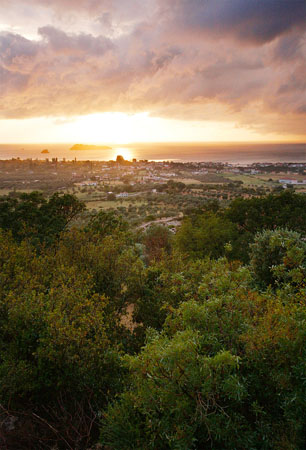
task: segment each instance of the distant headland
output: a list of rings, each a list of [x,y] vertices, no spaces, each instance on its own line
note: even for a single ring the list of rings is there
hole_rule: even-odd
[[[49,150],[47,149],[45,149],[40,152],[43,154],[48,154],[49,152]]]
[[[75,144],[69,149],[72,150],[76,150],[80,151],[89,150],[111,150],[112,148],[108,146],[97,145],[79,144]]]

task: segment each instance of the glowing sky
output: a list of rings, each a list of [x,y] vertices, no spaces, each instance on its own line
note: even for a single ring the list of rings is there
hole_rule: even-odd
[[[104,142],[115,143],[169,141],[306,141],[306,0],[0,0],[0,142]]]

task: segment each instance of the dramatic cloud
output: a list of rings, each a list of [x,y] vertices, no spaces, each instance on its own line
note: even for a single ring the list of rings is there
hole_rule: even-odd
[[[306,2],[302,0],[199,0],[160,0],[162,6],[163,14],[171,18],[176,27],[195,33],[197,32],[214,35],[222,38],[226,35],[230,35],[242,41],[260,44],[271,41],[277,37],[294,29],[306,29]]]
[[[154,115],[188,119],[229,120],[254,128],[287,133],[305,134],[306,96],[306,2],[299,0],[124,0],[59,0],[51,2],[42,0],[17,1],[13,3],[20,32],[0,32],[0,117],[5,118],[17,118],[39,116],[69,116],[106,111],[149,112]],[[35,38],[23,36],[17,9],[18,3],[23,13],[33,10],[32,25],[36,23]],[[2,15],[5,15],[5,0],[2,0]]]
[[[51,26],[46,26],[38,29],[38,33],[45,39],[46,43],[45,48],[50,47],[55,52],[59,53],[75,54],[80,56],[84,52],[86,56],[91,55],[101,57],[109,50],[113,47],[111,41],[101,36],[95,38],[91,35],[87,34],[73,35],[68,36],[66,33]]]
[[[37,54],[38,49],[36,44],[22,37],[22,36],[10,33],[0,36],[0,62],[4,65],[11,66],[19,62],[20,70],[22,65],[26,60],[31,59]]]

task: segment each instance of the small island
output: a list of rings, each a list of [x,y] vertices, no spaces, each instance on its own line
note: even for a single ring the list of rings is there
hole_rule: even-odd
[[[79,144],[75,144],[69,149],[72,150],[76,150],[80,151],[89,150],[111,150],[112,148],[108,146],[97,145]]]
[[[45,149],[41,151],[42,154],[46,154],[50,153],[48,149]]]

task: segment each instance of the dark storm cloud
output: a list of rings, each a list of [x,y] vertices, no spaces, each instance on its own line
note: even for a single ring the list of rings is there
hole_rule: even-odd
[[[306,29],[306,0],[167,0],[160,0],[163,15],[171,17],[174,25],[190,32],[201,32],[220,37],[230,35],[242,41],[250,42],[256,44],[262,44],[270,41],[283,34],[295,29]]]
[[[267,121],[279,132],[302,130],[305,122],[306,86],[306,0],[109,0],[93,1],[55,0],[51,2],[36,0],[15,0],[14,7],[17,13],[18,4],[35,15],[36,5],[44,6],[39,13],[36,39],[23,37],[21,32],[0,34],[0,113],[1,117],[28,117],[46,115],[55,116],[85,114],[104,111],[148,111],[152,114],[189,119],[233,120],[244,125],[268,128]],[[63,26],[65,19],[71,28]]]
[[[158,22],[164,21],[172,30],[176,29],[181,31],[204,33],[220,37],[230,35],[241,41],[258,44],[268,42],[295,29],[306,29],[306,0],[300,0],[51,0],[17,0],[13,2],[9,0],[1,0],[2,7],[13,9],[18,16],[18,7],[25,14],[30,10],[35,16],[35,8],[38,7],[55,12],[60,15],[66,14],[72,16],[83,15],[90,15],[106,26],[111,27],[114,19],[117,25],[121,22],[128,21],[155,20],[154,25],[158,26]]]
[[[274,50],[274,58],[281,63],[286,63],[290,60],[294,59],[299,58],[303,59],[303,43],[305,43],[305,38],[302,34],[296,33],[292,33],[279,39],[276,46]]]

